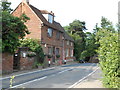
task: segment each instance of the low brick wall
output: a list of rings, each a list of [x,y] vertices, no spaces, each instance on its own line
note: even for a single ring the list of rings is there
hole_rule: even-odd
[[[3,53],[2,56],[2,73],[12,73],[13,71],[13,55],[9,53]]]
[[[20,61],[20,70],[23,70],[32,69],[34,63],[35,57],[31,58],[25,57],[27,58],[21,58]]]

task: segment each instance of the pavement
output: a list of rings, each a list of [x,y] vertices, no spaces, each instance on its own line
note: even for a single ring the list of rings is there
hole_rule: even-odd
[[[102,80],[101,82],[102,77],[102,73],[99,67],[95,72],[87,77],[81,82],[80,82],[73,87],[74,88],[104,88],[102,84]]]

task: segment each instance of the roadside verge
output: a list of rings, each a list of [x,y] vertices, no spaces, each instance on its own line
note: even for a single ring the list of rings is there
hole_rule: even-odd
[[[97,68],[93,71],[93,72],[81,79],[77,82],[68,88],[104,88],[102,85],[101,78],[102,80],[102,74],[101,76],[102,73],[99,67]]]

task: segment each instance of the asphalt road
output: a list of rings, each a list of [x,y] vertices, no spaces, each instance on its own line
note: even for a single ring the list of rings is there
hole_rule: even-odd
[[[74,64],[62,66],[55,67],[48,69],[36,71],[30,73],[20,74],[22,75],[17,75],[13,81],[13,87],[11,88],[68,88],[81,79],[82,79],[91,73],[98,67],[97,64],[87,63],[80,63],[82,64],[77,63],[79,64]],[[2,80],[2,88],[9,88],[10,82],[10,78],[2,78],[4,79],[0,79],[1,82]]]

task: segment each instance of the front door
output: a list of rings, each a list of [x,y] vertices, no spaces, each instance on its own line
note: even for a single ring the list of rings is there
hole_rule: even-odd
[[[20,57],[19,53],[15,53],[14,55],[13,66],[13,70],[19,70],[20,66]]]

